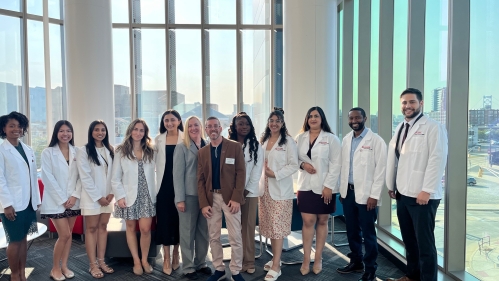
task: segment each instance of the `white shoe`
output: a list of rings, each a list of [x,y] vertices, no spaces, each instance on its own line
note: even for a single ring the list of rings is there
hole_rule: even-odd
[[[265,270],[263,271],[269,271],[273,265],[273,261],[272,260],[270,261],[265,264],[263,269]],[[280,261],[280,266],[282,266],[282,261]]]
[[[273,281],[277,280],[277,279],[282,273],[282,271],[277,272],[273,270],[269,270],[267,274],[267,275],[264,280],[267,281]],[[266,277],[268,276],[273,276],[271,277]]]

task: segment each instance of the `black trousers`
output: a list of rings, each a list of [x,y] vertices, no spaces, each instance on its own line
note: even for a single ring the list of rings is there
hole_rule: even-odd
[[[427,205],[420,205],[416,203],[416,198],[401,195],[397,202],[397,214],[403,241],[405,245],[406,252],[407,266],[406,276],[414,280],[429,281],[437,281],[437,277],[438,267],[434,233],[436,212],[440,202],[440,199],[430,200]]]

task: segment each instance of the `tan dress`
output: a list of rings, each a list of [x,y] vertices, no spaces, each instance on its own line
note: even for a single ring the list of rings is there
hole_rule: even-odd
[[[283,239],[291,233],[291,225],[293,204],[293,200],[273,200],[270,195],[268,185],[268,177],[265,177],[265,190],[263,196],[260,197],[259,204],[259,228],[262,235],[263,236],[270,239]],[[268,156],[268,151],[264,151],[266,160]]]

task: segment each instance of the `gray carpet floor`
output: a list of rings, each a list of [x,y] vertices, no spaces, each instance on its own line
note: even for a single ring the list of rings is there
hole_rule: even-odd
[[[283,281],[304,280],[358,280],[362,274],[351,274],[343,275],[336,272],[336,268],[344,266],[347,262],[348,246],[334,247],[328,242],[323,253],[323,271],[318,275],[311,273],[305,276],[300,275],[300,264],[282,266],[282,275],[277,279]],[[49,276],[52,265],[52,251],[56,238],[50,238],[45,234],[33,242],[28,252],[28,256],[26,272],[29,280],[50,280]],[[160,254],[155,261],[154,274],[145,274],[141,276],[135,276],[132,272],[133,260],[126,258],[111,258],[107,260],[108,264],[115,269],[115,273],[105,276],[102,280],[176,280],[183,281],[188,279],[182,276],[181,270],[174,271],[172,275],[168,276],[162,273],[162,255]],[[78,236],[74,236],[69,262],[69,266],[75,273],[75,280],[94,280],[88,272],[88,261],[85,250],[85,246]],[[377,275],[379,280],[383,280],[390,276],[399,277],[404,274],[392,263],[380,254],[377,261],[378,265]],[[265,251],[262,256],[256,260],[256,272],[250,275],[246,273],[242,274],[246,281],[263,280],[266,274],[262,266],[272,258]],[[283,252],[282,260],[302,260],[303,256],[302,250],[299,248],[291,251]],[[7,261],[2,261],[0,265],[1,272],[4,274],[0,280],[10,280]],[[346,243],[346,234],[335,234],[335,243]],[[230,248],[225,248],[223,257],[230,257]],[[227,281],[231,279],[227,261],[226,266]],[[337,221],[336,230],[344,229],[344,225]],[[0,259],[5,257],[5,248],[0,253]],[[197,280],[206,280],[209,276],[203,275]],[[227,240],[227,235],[222,235],[223,239]],[[259,244],[256,245],[258,255]],[[208,254],[209,260],[212,255]],[[211,262],[207,262],[210,267]]]

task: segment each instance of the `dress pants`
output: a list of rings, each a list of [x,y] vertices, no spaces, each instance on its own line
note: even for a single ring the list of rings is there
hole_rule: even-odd
[[[186,208],[185,212],[178,212],[179,217],[180,243],[182,258],[182,269],[184,274],[195,272],[196,270],[206,266],[206,258],[209,245],[208,228],[206,218],[203,216],[199,206],[198,196],[185,195],[185,204]]]
[[[346,198],[342,200],[344,214],[346,223],[347,237],[351,253],[347,254],[350,258],[350,262],[358,264],[364,262],[365,272],[370,273],[375,273],[377,268],[376,260],[378,255],[378,248],[375,224],[377,217],[377,206],[374,210],[367,211],[367,204],[359,204],[355,202],[355,190],[348,189]],[[365,255],[362,252],[362,238],[364,239]]]
[[[242,237],[243,247],[243,265],[242,263],[243,272],[249,268],[255,268],[255,235],[256,219],[258,203],[259,197],[246,197],[245,204],[241,206]]]
[[[407,266],[406,276],[412,279],[424,281],[437,281],[437,277],[438,267],[434,233],[436,212],[440,202],[440,199],[429,200],[428,205],[418,205],[415,198],[401,195],[397,202],[397,214],[403,241],[405,245],[406,252]]]
[[[229,243],[231,247],[231,260],[229,266],[232,275],[238,275],[242,268],[243,250],[242,243],[241,220],[241,213],[240,209],[236,214],[231,214],[229,208],[225,203],[221,194],[213,193],[212,218],[207,219],[208,225],[210,244],[212,256],[212,260],[214,268],[219,271],[225,271],[225,266],[223,262],[223,248],[220,240],[222,223],[222,212],[224,214],[228,232]]]

